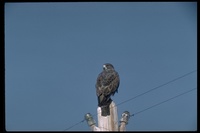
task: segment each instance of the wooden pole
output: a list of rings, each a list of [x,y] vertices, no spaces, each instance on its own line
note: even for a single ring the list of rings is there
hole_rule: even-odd
[[[101,107],[98,107],[97,110],[98,126],[99,127],[95,126],[96,123],[93,118],[91,114],[89,113],[88,112],[85,116],[85,119],[90,127],[92,131],[126,131],[126,129],[125,128],[128,123],[128,121],[130,117],[130,113],[127,111],[126,111],[122,114],[122,118],[120,120],[120,124],[118,128],[118,121],[117,108],[114,102],[112,101],[109,106],[110,110],[110,114],[106,116],[104,116],[102,115],[102,111]]]
[[[117,111],[117,107],[116,107],[114,102],[112,101],[110,105],[109,104],[110,111],[110,115],[106,116],[102,116],[101,114],[102,110],[101,112],[101,107],[99,107],[97,108],[98,120],[98,126],[101,132],[102,131],[118,131],[118,120]]]

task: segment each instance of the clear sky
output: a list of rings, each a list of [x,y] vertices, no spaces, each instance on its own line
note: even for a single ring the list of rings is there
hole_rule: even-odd
[[[116,104],[120,103],[194,70],[197,70],[197,2],[149,2],[91,2],[75,3],[71,2],[69,3],[6,3],[5,8],[5,118],[6,130],[11,131],[63,131],[73,125],[83,120],[86,113],[91,113],[97,122],[97,100],[95,86],[97,76],[102,70],[103,63],[112,63],[120,76],[120,85],[117,94],[112,98]],[[197,89],[186,94],[145,111],[130,118],[126,127],[127,131],[162,131],[177,130],[188,131],[197,129]],[[122,113],[126,110],[133,114],[170,98],[197,87],[197,71],[178,80],[122,104],[118,106],[118,119],[120,119]],[[85,121],[71,128],[66,131],[91,131]]]

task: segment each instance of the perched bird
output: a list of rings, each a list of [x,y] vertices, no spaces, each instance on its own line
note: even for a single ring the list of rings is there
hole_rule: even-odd
[[[98,100],[98,106],[102,108],[104,111],[103,110],[103,115],[109,115],[109,106],[112,101],[111,96],[112,95],[113,97],[115,93],[118,92],[118,88],[120,83],[120,80],[118,72],[116,71],[115,70],[113,65],[109,63],[107,63],[103,65],[103,71],[98,75],[95,87],[96,87],[96,93]]]

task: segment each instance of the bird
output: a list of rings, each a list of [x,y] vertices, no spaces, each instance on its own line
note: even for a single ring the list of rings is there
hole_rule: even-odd
[[[120,85],[120,80],[118,72],[116,71],[115,70],[113,65],[109,63],[105,63],[104,65],[103,63],[103,71],[98,75],[95,86],[96,88],[96,93],[98,101],[98,106],[102,108],[100,109],[103,109],[102,114],[105,115],[109,115],[109,106],[112,101],[111,96],[115,96],[113,95],[117,92],[118,94],[119,83]]]

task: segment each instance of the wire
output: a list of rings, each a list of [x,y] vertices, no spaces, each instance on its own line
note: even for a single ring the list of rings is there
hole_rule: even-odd
[[[143,112],[157,106],[169,101],[183,95],[190,92],[195,90],[196,89],[198,88],[192,88],[194,89],[189,90],[177,95],[166,100],[156,104],[145,109],[137,112],[129,116],[133,116]]]
[[[176,81],[193,73],[197,71],[198,70],[194,70],[192,71],[187,73],[174,79],[167,82],[163,84],[153,88],[145,92],[135,96],[136,97],[133,97],[120,103],[115,105],[115,106],[113,107],[118,106],[125,103],[130,101],[145,94],[157,89],[162,87],[166,85]],[[131,115],[132,116],[133,116],[140,113],[145,111],[149,109],[159,105],[163,103],[173,99],[186,93],[189,93],[187,92],[180,94],[176,96],[162,102],[147,108],[141,111],[137,112],[136,113]],[[85,119],[84,119],[79,122],[71,126],[64,130],[68,130],[77,125],[85,121]],[[96,117],[97,113],[94,115],[92,115]],[[195,90],[193,89],[189,91]]]
[[[132,100],[145,94],[150,92],[159,88],[161,88],[161,87],[176,81],[191,74],[197,71],[198,70],[193,70],[195,71],[192,71],[181,76],[167,82],[163,84],[149,90],[134,97],[124,101],[116,105],[117,106],[118,106]]]
[[[67,130],[68,130],[77,125],[85,121],[85,119],[84,119],[79,122],[71,126],[64,130],[64,131]]]

